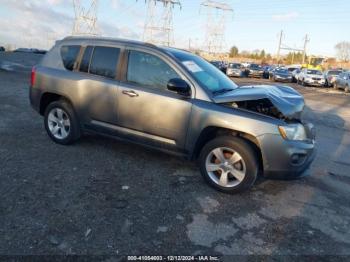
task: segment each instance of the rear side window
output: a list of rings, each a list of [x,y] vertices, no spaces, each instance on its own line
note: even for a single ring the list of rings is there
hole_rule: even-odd
[[[87,46],[85,50],[81,62],[80,67],[80,71],[88,73],[89,71],[89,67],[91,56],[93,51],[93,47],[91,46]]]
[[[89,71],[89,73],[106,77],[111,78],[115,78],[117,65],[120,53],[120,49],[119,48],[107,47],[95,47],[93,53]]]
[[[69,46],[62,46],[61,49],[61,57],[65,68],[68,70],[72,71],[74,68],[74,64],[76,61],[80,50],[80,46],[78,45],[71,45]]]

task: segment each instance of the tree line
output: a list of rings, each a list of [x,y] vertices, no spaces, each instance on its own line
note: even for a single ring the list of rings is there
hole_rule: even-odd
[[[242,51],[240,52],[237,46],[232,46],[229,53],[229,57],[232,58],[238,57],[245,58],[260,60],[262,60],[262,62],[266,61],[270,61],[273,59],[272,58],[271,54],[265,52],[265,50],[255,50],[251,52],[249,51]],[[344,41],[335,45],[335,47],[336,55],[339,61],[344,62],[349,62],[350,60],[350,42]],[[301,52],[289,52],[288,54],[284,56],[282,60],[286,63],[302,63],[303,59],[303,53]],[[307,56],[306,59],[307,61]]]

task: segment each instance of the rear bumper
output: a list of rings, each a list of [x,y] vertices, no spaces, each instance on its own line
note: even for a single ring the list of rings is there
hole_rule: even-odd
[[[288,141],[284,139],[279,135],[271,134],[267,134],[259,137],[263,160],[264,176],[274,178],[293,179],[305,175],[305,173],[315,158],[317,152],[314,137],[308,141]]]
[[[30,104],[33,109],[39,113],[40,113],[40,107],[41,91],[36,88],[31,87],[33,86],[29,86],[29,96]]]

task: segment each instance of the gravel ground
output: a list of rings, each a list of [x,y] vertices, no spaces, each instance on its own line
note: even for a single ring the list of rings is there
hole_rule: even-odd
[[[7,54],[0,56],[0,65],[11,64],[0,71],[0,192],[2,199],[0,203],[0,255],[84,254],[88,255],[175,254],[180,255],[191,254],[230,255],[234,254],[291,255],[350,255],[350,196],[349,192],[350,178],[350,146],[349,124],[350,96],[338,92],[293,86],[305,95],[307,106],[305,118],[315,121],[317,127],[319,152],[308,177],[292,181],[269,180],[260,178],[251,191],[237,195],[228,195],[217,192],[206,185],[194,163],[137,146],[97,136],[86,136],[73,146],[61,146],[51,142],[44,130],[42,118],[30,108],[28,98],[29,69],[41,56],[19,59]],[[267,80],[237,79],[238,84],[257,83],[267,83]],[[17,67],[10,63],[18,63],[24,66]]]

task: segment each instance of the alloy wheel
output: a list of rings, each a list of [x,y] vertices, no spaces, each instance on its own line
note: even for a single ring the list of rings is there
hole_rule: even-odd
[[[224,147],[220,147],[212,150],[208,155],[206,159],[206,170],[211,180],[217,184],[223,187],[234,187],[238,185],[242,182],[246,175],[246,165],[244,160],[241,155],[237,152],[230,148]]]
[[[51,133],[55,138],[63,140],[63,139],[67,138],[70,132],[71,126],[70,120],[68,115],[63,109],[59,108],[54,108],[49,112],[48,117],[48,126]]]

